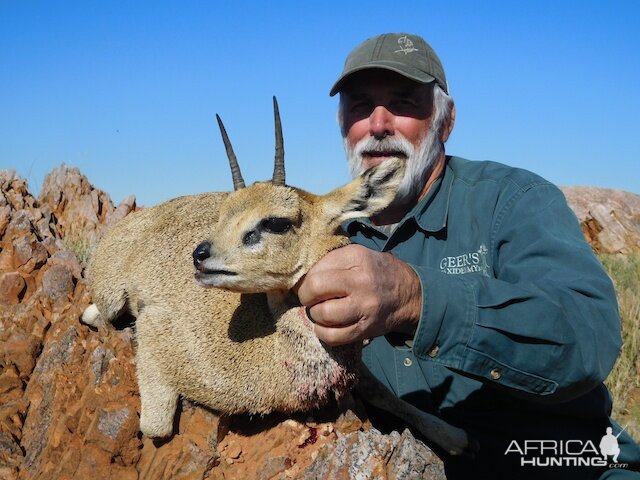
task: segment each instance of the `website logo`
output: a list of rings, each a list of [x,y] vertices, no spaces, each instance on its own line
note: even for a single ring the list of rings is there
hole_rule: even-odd
[[[601,439],[597,448],[592,440],[527,440],[519,442],[515,440],[511,441],[504,454],[520,456],[520,466],[539,467],[594,467],[627,468],[629,464],[623,463],[618,463],[618,457],[620,450],[618,438],[627,427],[623,428],[615,437],[611,427],[607,427],[606,433]],[[608,457],[612,457],[610,463]]]
[[[601,455],[606,460],[608,456],[613,456],[613,462],[617,463],[620,450],[618,443],[618,438],[622,433],[626,427],[626,425],[615,437],[612,433],[612,428],[607,426],[606,433],[602,438],[599,445]]]

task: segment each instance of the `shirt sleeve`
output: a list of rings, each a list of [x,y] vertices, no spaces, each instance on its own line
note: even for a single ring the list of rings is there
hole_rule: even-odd
[[[412,265],[422,283],[423,309],[414,340],[414,353],[422,361],[434,361],[533,401],[563,402],[584,394],[601,383],[611,370],[621,346],[620,324],[614,288],[610,279],[586,242],[578,222],[559,188],[545,183],[519,189],[494,216],[490,253],[493,261],[493,278],[478,274],[448,275],[434,268]]]

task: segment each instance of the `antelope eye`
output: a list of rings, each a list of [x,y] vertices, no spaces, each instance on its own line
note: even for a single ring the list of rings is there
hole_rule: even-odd
[[[243,240],[243,244],[247,246],[251,246],[257,244],[260,239],[260,235],[256,230],[252,230],[244,234]]]
[[[292,222],[287,218],[273,217],[262,220],[262,228],[267,231],[271,233],[281,234],[286,232],[290,230],[292,226]]]

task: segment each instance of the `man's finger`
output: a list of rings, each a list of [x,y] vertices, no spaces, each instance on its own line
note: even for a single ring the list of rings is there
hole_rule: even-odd
[[[336,346],[354,343],[355,342],[361,340],[361,324],[357,323],[341,328],[337,328],[325,327],[321,325],[315,324],[314,329],[316,336],[324,343],[330,346]]]
[[[308,306],[312,306],[330,299],[345,297],[348,293],[349,275],[345,275],[344,271],[329,270],[317,275],[310,271],[304,278],[298,287],[297,295],[302,305]]]
[[[330,299],[316,304],[307,309],[308,314],[314,323],[325,327],[342,328],[353,324],[360,320],[360,316],[356,310],[351,297],[346,297]]]
[[[317,271],[317,272],[336,269],[344,270],[345,269],[349,269],[351,266],[359,264],[359,256],[368,251],[365,247],[355,244],[351,244],[333,250],[325,254],[310,270],[310,272]]]

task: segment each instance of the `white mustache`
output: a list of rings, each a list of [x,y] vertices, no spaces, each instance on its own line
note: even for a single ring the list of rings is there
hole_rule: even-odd
[[[407,167],[394,201],[396,205],[414,201],[418,196],[426,181],[426,174],[438,158],[444,151],[444,146],[440,141],[435,130],[431,127],[420,142],[415,146],[403,136],[397,133],[392,136],[379,139],[372,137],[367,137],[359,141],[352,147],[345,136],[343,140],[350,171],[353,178],[362,174],[365,170],[363,159],[363,153],[372,152],[395,155],[401,154],[405,156]]]
[[[382,139],[377,139],[374,137],[368,137],[358,142],[353,149],[353,155],[360,159],[362,158],[363,153],[370,152],[401,154],[408,158],[414,153],[414,147],[406,138],[399,136],[395,136],[393,137],[386,137]]]

